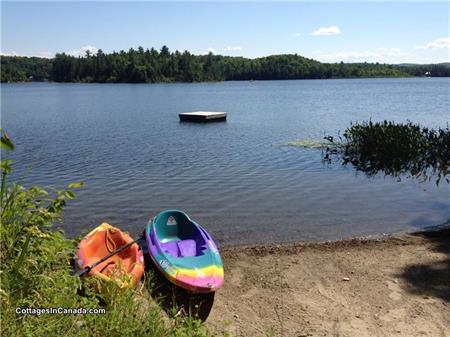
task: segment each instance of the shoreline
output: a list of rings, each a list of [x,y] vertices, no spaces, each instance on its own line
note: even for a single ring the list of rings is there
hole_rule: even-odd
[[[347,77],[325,78],[310,78],[288,79],[271,79],[243,80],[219,80],[186,82],[180,81],[171,81],[149,82],[85,82],[81,81],[75,82],[64,82],[47,80],[41,81],[22,81],[0,82],[0,84],[24,84],[37,83],[60,84],[130,84],[134,85],[151,84],[209,84],[233,82],[259,82],[282,81],[298,81],[311,80],[315,81],[326,80],[336,80],[375,79],[403,79],[432,78],[450,78],[450,76],[414,76],[381,76],[359,77]]]
[[[262,244],[241,244],[227,245],[219,248],[221,254],[233,251],[239,251],[258,252],[267,251],[267,255],[272,251],[285,250],[290,251],[307,247],[314,247],[347,245],[368,243],[373,242],[381,242],[392,239],[399,238],[409,235],[420,235],[430,233],[440,232],[450,230],[450,219],[442,224],[422,228],[415,230],[410,230],[406,229],[397,232],[389,233],[371,234],[359,236],[351,236],[342,238],[326,240],[314,240],[285,242],[281,242]]]
[[[225,271],[225,286],[217,292],[207,323],[213,331],[229,331],[232,336],[353,336],[357,337],[394,336],[448,336],[450,327],[450,226],[447,224],[412,233],[408,232],[332,241],[260,246],[231,247],[221,250]]]

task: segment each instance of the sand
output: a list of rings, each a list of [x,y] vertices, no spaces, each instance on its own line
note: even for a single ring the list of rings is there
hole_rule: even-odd
[[[234,248],[221,251],[225,268],[225,286],[215,294],[214,303],[206,321],[209,328],[214,331],[227,330],[231,336],[353,336],[357,337],[396,336],[422,336],[445,337],[450,336],[450,229],[425,234],[404,234],[384,237],[333,242],[265,247]]]

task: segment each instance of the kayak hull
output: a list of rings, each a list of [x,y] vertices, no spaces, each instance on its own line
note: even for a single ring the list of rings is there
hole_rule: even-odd
[[[161,213],[150,221],[147,225],[146,230],[146,238],[149,250],[149,254],[155,265],[170,282],[193,293],[205,293],[214,292],[222,286],[224,274],[222,261],[216,246],[214,242],[209,235],[200,225],[193,221],[183,212],[176,210],[168,210]]]
[[[134,288],[139,282],[144,271],[144,259],[142,251],[136,243],[130,246],[119,253],[112,256],[89,271],[84,277],[96,277],[101,280],[115,283],[121,288]],[[80,241],[76,255],[76,269],[81,270],[95,263],[112,252],[134,240],[126,233],[106,223],[101,224],[89,233]]]

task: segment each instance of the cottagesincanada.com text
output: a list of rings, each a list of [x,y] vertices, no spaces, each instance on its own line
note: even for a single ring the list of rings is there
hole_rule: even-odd
[[[38,308],[25,308],[17,307],[15,310],[16,314],[21,315],[32,315],[36,316],[45,315],[87,315],[91,314],[96,315],[103,314],[107,313],[105,308],[66,308],[60,307]]]

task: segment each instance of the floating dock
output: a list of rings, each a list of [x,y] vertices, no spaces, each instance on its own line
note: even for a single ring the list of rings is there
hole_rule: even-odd
[[[196,112],[187,112],[179,113],[179,115],[180,121],[201,122],[207,122],[226,121],[227,116],[227,112],[212,112],[198,111]]]

